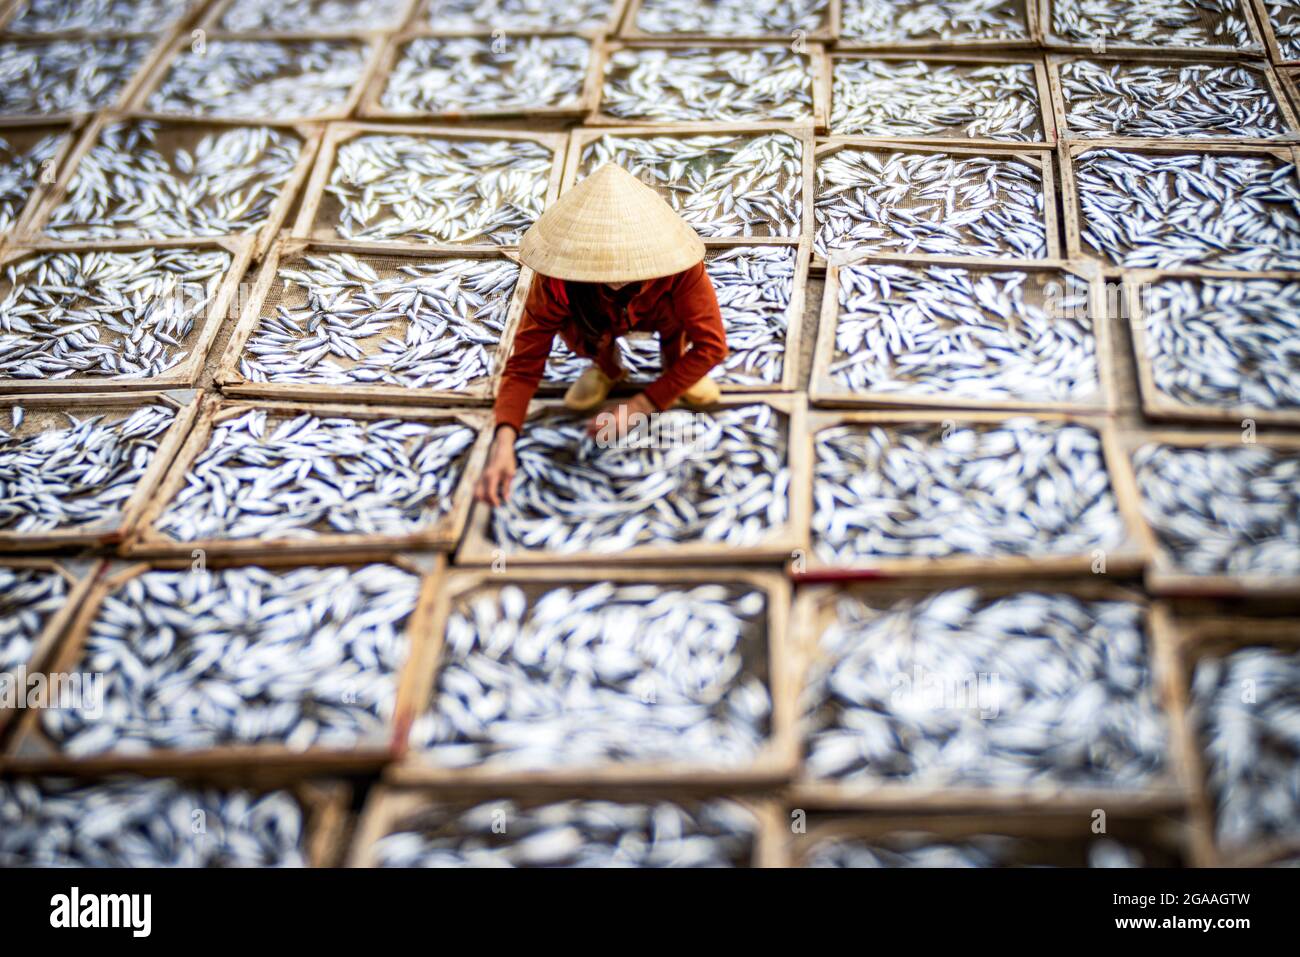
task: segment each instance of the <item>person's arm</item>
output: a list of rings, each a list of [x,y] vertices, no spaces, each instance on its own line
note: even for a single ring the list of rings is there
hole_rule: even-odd
[[[729,355],[725,331],[713,284],[702,262],[677,278],[671,293],[676,316],[682,324],[684,338],[689,346],[680,359],[662,370],[660,377],[644,389],[644,395],[660,411],[667,409],[688,389],[705,376]]]

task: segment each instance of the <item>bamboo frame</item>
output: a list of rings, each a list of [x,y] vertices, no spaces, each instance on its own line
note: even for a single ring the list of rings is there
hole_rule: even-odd
[[[602,26],[591,28],[582,28],[574,24],[558,24],[548,28],[597,38],[616,35],[625,16],[628,0],[610,0],[610,12]],[[409,17],[403,26],[404,31],[428,30],[434,29],[428,16],[428,6],[431,0],[416,0]],[[482,21],[465,28],[507,37],[530,30],[542,28],[530,27],[517,31],[510,29],[509,25],[495,22]],[[446,32],[438,29],[434,32]]]
[[[101,391],[105,389],[141,390],[188,389],[197,387],[208,352],[220,326],[236,305],[238,292],[252,256],[253,240],[248,235],[195,240],[140,240],[70,243],[39,242],[29,245],[7,247],[0,255],[0,270],[30,256],[61,252],[134,251],[150,249],[195,249],[201,251],[224,250],[232,255],[232,261],[202,319],[191,334],[186,359],[163,374],[145,378],[127,379],[105,376],[74,375],[63,378],[38,380],[0,377],[0,395],[18,393],[80,393]],[[0,289],[6,292],[12,287],[0,273]]]
[[[161,120],[181,119],[199,122],[218,121],[236,122],[250,125],[273,124],[317,123],[348,118],[357,107],[378,69],[383,43],[383,37],[371,34],[354,34],[350,35],[305,33],[296,34],[291,38],[214,32],[205,36],[205,42],[240,41],[278,43],[320,41],[337,43],[352,42],[365,49],[361,74],[352,85],[346,98],[337,106],[319,113],[305,116],[248,116],[224,113],[206,114],[150,110],[147,104],[150,97],[165,80],[177,59],[191,49],[193,41],[187,36],[180,36],[167,46],[165,53],[152,63],[146,80],[140,84],[129,101],[129,110],[138,118]]]
[[[433,608],[431,638],[419,670],[412,703],[418,703],[415,719],[427,712],[437,688],[437,677],[444,664],[445,629],[456,599],[483,587],[508,585],[557,587],[572,584],[621,583],[690,586],[706,581],[745,585],[762,591],[766,597],[766,682],[772,698],[771,726],[763,746],[751,761],[733,766],[714,766],[701,761],[645,760],[533,770],[497,769],[481,765],[467,768],[447,768],[431,763],[418,748],[408,747],[401,762],[390,767],[384,777],[393,784],[434,784],[443,789],[480,787],[571,788],[588,784],[636,787],[677,786],[736,790],[784,783],[790,779],[798,762],[798,742],[795,731],[796,702],[788,639],[790,584],[778,573],[726,567],[704,571],[566,568],[551,566],[504,571],[459,569],[448,572]]]
[[[387,122],[418,121],[427,123],[488,120],[519,117],[569,120],[584,117],[593,109],[600,95],[600,72],[603,62],[599,40],[578,32],[556,31],[514,31],[505,39],[564,38],[583,39],[588,45],[588,61],[580,93],[573,102],[556,105],[535,105],[515,107],[457,110],[403,112],[383,107],[381,100],[391,78],[392,71],[408,45],[414,40],[471,39],[475,38],[494,41],[498,38],[489,32],[420,30],[405,32],[386,40],[378,66],[367,85],[359,104],[358,115],[368,120]]]
[[[195,27],[211,36],[219,34],[227,38],[236,37],[246,39],[297,39],[303,34],[290,30],[236,30],[221,26],[221,21],[238,0],[215,0],[206,10]],[[396,17],[389,26],[378,27],[366,26],[360,30],[344,27],[333,29],[312,29],[311,36],[322,38],[352,38],[362,34],[386,35],[400,30],[410,17],[419,0],[401,0]]]
[[[291,235],[296,238],[318,241],[341,241],[333,223],[322,220],[321,208],[326,198],[325,191],[340,145],[349,139],[370,134],[384,134],[431,137],[444,139],[497,140],[529,141],[550,149],[554,155],[551,172],[543,199],[543,210],[559,195],[561,173],[564,166],[567,135],[556,133],[530,133],[505,130],[374,124],[349,122],[330,124],[324,133],[316,163],[305,189]],[[518,246],[481,242],[460,244],[397,240],[382,242],[387,249],[405,249],[419,253],[461,253],[474,249],[495,251],[512,250]]]
[[[692,790],[652,791],[583,786],[558,794],[535,788],[499,788],[491,790],[477,790],[450,795],[435,788],[405,788],[381,785],[371,791],[359,821],[346,863],[349,868],[371,868],[379,866],[375,854],[375,844],[382,838],[394,832],[398,825],[415,812],[437,807],[464,811],[478,803],[495,800],[516,802],[525,808],[562,800],[583,799],[637,803],[671,800],[692,804],[708,799],[729,799],[749,810],[755,817],[753,866],[767,868],[780,866],[780,858],[770,839],[779,823],[779,810],[773,801]]]
[[[839,26],[837,34],[836,50],[840,52],[853,52],[952,53],[968,51],[995,50],[1025,51],[1041,44],[1041,32],[1038,20],[1037,0],[1018,0],[1024,14],[1025,36],[1021,38],[950,38],[932,37],[914,40],[903,40],[875,42],[845,35],[842,20],[837,21]]]
[[[129,392],[120,390],[112,393],[91,393],[75,396],[44,394],[23,394],[0,397],[0,409],[21,404],[30,419],[34,413],[74,412],[78,416],[122,411],[127,414],[136,409],[150,404],[165,404],[175,409],[175,417],[160,438],[157,451],[132,492],[110,524],[95,523],[90,526],[66,528],[36,533],[0,530],[0,553],[48,551],[70,548],[107,548],[116,546],[127,538],[135,529],[195,418],[203,395],[202,390],[189,390]],[[45,429],[31,429],[32,434]]]
[[[937,558],[912,557],[882,558],[845,565],[826,562],[817,555],[815,535],[805,559],[792,570],[795,580],[807,582],[905,578],[948,580],[947,576],[988,577],[1031,574],[1042,576],[1096,575],[1112,579],[1138,575],[1147,564],[1148,542],[1141,534],[1143,524],[1131,471],[1125,469],[1118,434],[1113,424],[1105,419],[1061,413],[1035,413],[1032,418],[1044,423],[1082,426],[1095,431],[1100,439],[1105,467],[1118,512],[1127,532],[1126,541],[1116,547],[1072,555],[1046,554],[981,556],[959,553]],[[804,443],[813,479],[807,483],[807,514],[811,515],[816,470],[815,447],[818,434],[828,428],[843,425],[876,425],[882,427],[948,423],[996,425],[1025,414],[1021,413],[900,409],[892,411],[813,412]],[[1100,556],[1104,570],[1094,571],[1094,565]]]
[[[1300,620],[1233,617],[1178,618],[1167,603],[1156,603],[1152,623],[1168,649],[1175,676],[1173,706],[1171,710],[1171,733],[1182,752],[1191,788],[1192,846],[1194,862],[1201,867],[1243,866],[1262,866],[1280,858],[1300,853],[1300,830],[1288,838],[1267,839],[1254,846],[1224,846],[1216,839],[1215,828],[1217,810],[1208,786],[1208,770],[1197,731],[1192,722],[1191,707],[1191,681],[1196,665],[1203,659],[1253,646],[1274,646],[1300,652]]]
[[[1182,811],[1188,802],[1187,776],[1181,753],[1170,744],[1166,769],[1159,779],[1140,789],[1078,788],[1055,785],[1007,788],[968,785],[936,787],[875,781],[849,782],[813,778],[803,766],[803,714],[800,718],[801,769],[789,794],[794,807],[822,810],[856,810],[910,814],[941,812],[994,812],[1012,809],[1018,814],[1054,812],[1084,814],[1103,807],[1110,816]],[[1168,715],[1172,705],[1173,675],[1168,657],[1152,629],[1149,604],[1140,592],[1095,579],[1062,581],[1039,577],[1050,572],[1034,570],[1029,577],[1006,577],[993,583],[972,575],[940,580],[930,583],[853,583],[799,590],[791,620],[797,623],[793,640],[798,661],[799,700],[806,695],[811,666],[819,654],[820,637],[833,615],[833,601],[846,590],[880,602],[914,599],[943,589],[974,584],[988,597],[995,598],[1041,589],[1090,601],[1127,601],[1140,605],[1146,630],[1153,689],[1159,709]]]
[[[1148,44],[1111,43],[1104,38],[1098,49],[1094,50],[1094,44],[1063,37],[1056,34],[1052,27],[1052,5],[1056,0],[1031,0],[1039,5],[1038,18],[1042,35],[1041,44],[1051,50],[1106,54],[1151,54],[1159,56],[1180,55],[1226,58],[1259,57],[1265,52],[1260,32],[1249,10],[1251,0],[1241,0],[1242,17],[1252,42],[1246,47],[1204,46],[1200,47],[1166,44],[1155,41]]]
[[[841,0],[827,0],[825,23],[817,29],[810,31],[794,31],[798,36],[773,32],[749,34],[729,34],[727,39],[752,41],[759,40],[788,41],[792,39],[800,39],[810,42],[834,42],[838,39],[841,20]],[[646,0],[629,0],[618,35],[620,40],[661,40],[666,39],[689,40],[707,40],[718,35],[707,31],[666,33],[662,34],[645,32],[636,26],[636,20]]]
[[[874,135],[865,137],[860,134],[837,134],[828,124],[827,131],[836,141],[848,137],[868,138],[933,145],[1015,147],[1051,149],[1057,144],[1059,124],[1053,108],[1047,73],[1041,54],[1033,50],[1017,51],[1013,49],[1004,54],[986,53],[952,53],[947,51],[903,53],[844,52],[838,49],[825,56],[823,81],[828,97],[828,115],[834,111],[834,72],[836,63],[844,61],[878,60],[893,63],[905,63],[919,60],[928,63],[957,66],[1010,66],[1027,65],[1033,68],[1035,93],[1038,100],[1038,114],[1043,133],[1040,139],[1023,141],[986,137],[972,137],[939,135],[883,137]]]
[[[135,558],[168,558],[188,555],[197,550],[211,556],[275,562],[281,557],[293,562],[323,556],[381,560],[394,551],[413,550],[449,551],[455,548],[466,522],[474,482],[484,462],[492,435],[485,412],[468,410],[235,400],[212,398],[204,406],[172,466],[141,517],[136,534],[122,547],[123,554]],[[295,416],[306,413],[321,416],[337,416],[362,421],[375,421],[391,418],[429,423],[456,422],[479,431],[470,447],[448,511],[429,529],[402,535],[327,533],[309,537],[264,538],[209,538],[183,542],[165,534],[154,527],[176,495],[184,488],[191,465],[206,451],[213,431],[224,422],[258,409],[275,416]]]
[[[49,161],[55,179],[44,183],[41,176],[37,177],[21,209],[8,229],[0,230],[0,246],[11,240],[25,236],[48,195],[65,171],[65,163],[81,137],[80,122],[73,121],[64,123],[26,123],[0,128],[0,137],[11,143],[18,139],[20,149],[25,152],[30,149],[45,136],[62,132],[63,139],[54,156]]]
[[[764,404],[787,417],[787,452],[790,478],[789,509],[786,521],[767,532],[762,543],[744,546],[732,546],[719,542],[696,541],[670,544],[641,545],[616,552],[582,551],[561,553],[539,550],[505,552],[492,542],[490,530],[490,508],[477,502],[471,512],[464,538],[455,556],[455,564],[464,566],[507,565],[588,564],[606,566],[617,564],[666,565],[687,562],[718,562],[744,563],[786,559],[807,545],[811,496],[810,485],[810,447],[801,438],[806,432],[806,400],[801,393],[725,397],[709,410],[715,411],[755,404]],[[564,410],[561,403],[534,401],[529,408],[529,416]]]
[[[220,360],[215,376],[223,394],[234,397],[317,402],[377,402],[399,404],[485,404],[493,400],[520,319],[533,271],[521,265],[518,283],[510,296],[503,332],[494,351],[494,370],[491,375],[461,391],[356,383],[344,385],[290,382],[258,382],[247,379],[239,370],[245,347],[267,313],[265,307],[268,296],[281,285],[278,276],[281,265],[305,255],[320,252],[339,252],[354,255],[382,256],[387,259],[408,259],[413,262],[458,259],[509,259],[505,253],[476,249],[455,253],[418,254],[405,248],[397,250],[386,244],[345,242],[317,242],[281,237],[263,263]]]
[[[164,143],[170,138],[198,137],[219,129],[262,125],[288,131],[302,139],[302,146],[293,169],[281,187],[267,219],[261,226],[242,234],[254,237],[252,256],[254,260],[260,259],[270,245],[295,202],[315,159],[322,135],[322,128],[309,124],[259,124],[242,121],[202,121],[180,118],[160,120],[159,140]],[[29,243],[58,241],[46,232],[52,215],[66,197],[82,160],[98,142],[101,134],[108,125],[134,121],[137,117],[128,113],[100,113],[86,131],[63,165],[56,185],[51,188],[19,239]],[[165,237],[193,241],[213,238],[201,236]],[[129,236],[131,242],[161,242],[162,238],[152,240]],[[80,240],[77,244],[88,245],[105,240]]]
[[[419,595],[405,630],[410,649],[395,681],[393,716],[383,736],[345,748],[333,747],[295,750],[283,744],[233,744],[190,750],[155,748],[142,752],[110,751],[83,757],[70,756],[46,735],[40,724],[40,710],[25,712],[6,751],[7,766],[25,773],[67,772],[90,773],[129,771],[154,774],[236,770],[243,768],[267,769],[271,773],[378,770],[397,754],[413,711],[412,691],[415,667],[426,655],[425,647],[430,639],[430,610],[440,590],[446,560],[440,555],[389,553],[380,560],[420,577]],[[94,622],[106,598],[143,572],[159,569],[188,570],[204,575],[209,570],[246,566],[277,567],[281,561],[264,562],[259,555],[244,561],[211,561],[197,568],[189,554],[165,562],[117,562],[103,571],[81,606],[57,655],[50,660],[49,673],[76,673]],[[323,565],[358,564],[314,555],[311,560]]]
[[[1018,161],[1036,168],[1040,175],[1043,200],[1043,220],[1047,250],[1045,257],[1034,259],[1010,255],[993,257],[978,255],[907,253],[908,257],[919,262],[948,261],[956,258],[973,265],[995,265],[1005,268],[1020,268],[1021,264],[1059,262],[1064,256],[1060,241],[1057,207],[1055,200],[1056,182],[1053,173],[1052,151],[1005,143],[975,147],[949,146],[944,142],[914,143],[882,138],[853,137],[818,138],[814,161],[819,164],[829,155],[848,147],[889,152],[948,154],[958,157],[973,156]],[[812,264],[815,271],[826,269],[829,265],[876,254],[872,249],[861,247],[834,250],[827,257],[817,251],[815,244],[817,225],[815,215],[810,215],[810,240],[814,243]],[[814,182],[813,200],[805,205],[805,211],[814,209],[817,192]]]
[[[1244,419],[1253,419],[1260,423],[1285,427],[1300,427],[1300,407],[1288,411],[1247,406],[1230,407],[1183,403],[1161,391],[1155,383],[1152,360],[1149,356],[1150,343],[1146,331],[1143,288],[1163,280],[1219,280],[1234,281],[1267,280],[1300,284],[1300,273],[1199,270],[1191,271],[1125,270],[1123,280],[1123,289],[1134,354],[1143,413],[1150,419],[1227,424],[1238,424]]]
[[[586,128],[641,126],[657,128],[671,126],[681,130],[691,127],[705,133],[716,130],[720,123],[709,120],[683,121],[660,121],[650,117],[623,118],[604,111],[604,84],[610,61],[615,53],[625,50],[753,50],[784,48],[782,44],[713,39],[698,41],[674,40],[644,41],[611,41],[602,45],[597,75],[596,96],[583,124]],[[773,130],[786,130],[794,126],[812,125],[816,133],[826,132],[828,122],[831,88],[829,82],[828,54],[823,43],[809,43],[795,53],[807,57],[811,86],[811,115],[796,120],[782,119],[752,119],[730,120],[725,124],[742,123],[752,128],[769,128]]]
[[[1229,62],[1201,57],[1151,57],[1136,60],[1132,57],[1098,56],[1075,54],[1054,54],[1047,57],[1047,70],[1050,81],[1050,102],[1058,137],[1062,143],[1095,143],[1102,140],[1125,142],[1150,142],[1191,145],[1240,145],[1255,146],[1295,142],[1300,136],[1300,123],[1282,87],[1269,64],[1262,60],[1241,60]],[[1093,137],[1071,132],[1065,99],[1061,70],[1064,65],[1078,61],[1110,65],[1121,64],[1170,67],[1204,65],[1209,66],[1234,66],[1254,71],[1261,76],[1263,87],[1269,91],[1278,107],[1278,119],[1286,132],[1278,136],[1266,138],[1235,136],[1222,136],[1215,133],[1201,137],[1136,137],[1113,133],[1103,137]]]
[[[1150,559],[1145,576],[1146,587],[1153,595],[1171,597],[1230,597],[1257,598],[1295,595],[1300,576],[1210,574],[1204,575],[1183,570],[1160,542],[1158,535],[1142,513],[1140,506],[1141,497],[1130,455],[1139,447],[1148,444],[1162,444],[1188,448],[1204,448],[1214,446],[1242,446],[1244,432],[1197,432],[1152,430],[1126,433],[1121,442],[1123,454],[1117,457],[1118,470],[1138,501],[1140,519],[1136,530]],[[1259,436],[1255,443],[1289,453],[1300,455],[1300,436],[1290,435]]]
[[[796,251],[794,283],[787,314],[788,320],[781,379],[772,383],[746,384],[723,381],[718,383],[723,395],[738,395],[796,391],[802,344],[802,330],[810,262],[810,248],[799,239],[784,237],[751,238],[733,237],[724,239],[703,239],[707,253],[741,247],[777,248],[782,247],[793,247]],[[538,396],[552,396],[562,394],[570,384],[547,381],[544,377],[537,390]],[[633,394],[651,381],[638,379],[617,384],[612,391],[612,395]]]
[[[1038,410],[1103,415],[1112,414],[1117,406],[1113,367],[1115,360],[1110,334],[1111,317],[1106,310],[1106,296],[1100,271],[1059,263],[1040,262],[1012,267],[971,266],[956,256],[944,264],[977,272],[996,273],[1011,268],[1023,272],[1074,276],[1089,284],[1089,312],[1096,349],[1099,388],[1094,401],[1049,401],[966,398],[944,394],[916,395],[900,392],[852,392],[837,382],[829,372],[836,355],[836,335],[839,319],[839,273],[844,266],[863,264],[928,267],[939,264],[934,259],[919,264],[904,256],[876,255],[829,267],[827,271],[809,388],[810,403],[827,407],[904,407],[1019,411]]]

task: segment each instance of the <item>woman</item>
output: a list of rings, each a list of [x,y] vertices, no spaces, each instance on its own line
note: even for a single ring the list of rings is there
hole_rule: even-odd
[[[485,468],[476,487],[476,499],[496,507],[507,500],[516,469],[514,445],[558,334],[575,354],[594,360],[564,396],[566,407],[583,413],[597,409],[626,373],[621,364],[617,338],[633,330],[658,333],[663,373],[634,397],[608,405],[602,412],[613,414],[619,437],[626,433],[630,416],[665,410],[679,400],[692,407],[715,403],[721,393],[707,373],[727,356],[726,338],[716,295],[703,264],[704,246],[697,234],[656,192],[616,165],[606,164],[562,196],[523,236],[519,259],[536,272],[495,403],[496,431]],[[588,425],[593,436],[608,419],[598,413]]]

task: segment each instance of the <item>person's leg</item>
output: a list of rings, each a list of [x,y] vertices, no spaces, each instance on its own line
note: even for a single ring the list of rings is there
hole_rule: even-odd
[[[565,394],[565,406],[572,410],[582,412],[591,411],[604,403],[614,385],[627,375],[621,362],[618,340],[611,336],[595,350],[588,349],[585,343],[576,337],[572,338],[562,332],[562,337],[573,352],[580,357],[592,359],[592,364],[582,373]]]
[[[705,376],[688,388],[679,398],[680,403],[689,407],[713,405],[721,398],[720,389],[711,376]],[[684,354],[686,347],[685,338],[681,331],[672,329],[659,332],[661,365],[666,370]]]

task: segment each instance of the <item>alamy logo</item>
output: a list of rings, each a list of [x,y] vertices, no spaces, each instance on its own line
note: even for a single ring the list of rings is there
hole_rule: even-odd
[[[50,918],[51,926],[57,928],[130,928],[136,938],[149,937],[151,932],[151,894],[81,894],[75,885],[68,894],[55,895],[51,900],[52,912]]]

